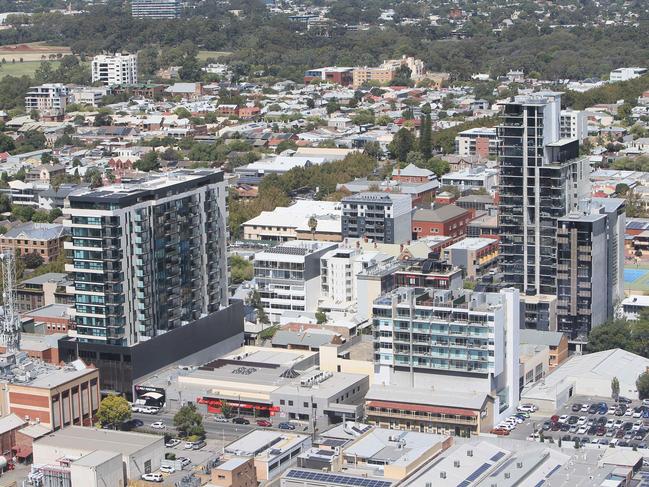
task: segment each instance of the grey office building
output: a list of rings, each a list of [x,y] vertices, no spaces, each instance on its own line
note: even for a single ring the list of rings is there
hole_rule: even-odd
[[[131,0],[131,12],[133,17],[163,19],[168,19],[179,18],[181,11],[181,4],[180,0]]]
[[[365,192],[342,198],[342,233],[344,238],[365,238],[384,243],[404,243],[412,238],[412,201],[410,195],[400,194],[391,194],[379,192]]]
[[[131,346],[188,324],[217,311],[227,304],[227,271],[225,185],[222,172],[207,170],[194,171],[180,170],[161,175],[154,175],[128,183],[71,193],[64,210],[73,239],[65,245],[72,262],[65,267],[74,282],[75,307],[74,314],[78,342],[123,346]]]

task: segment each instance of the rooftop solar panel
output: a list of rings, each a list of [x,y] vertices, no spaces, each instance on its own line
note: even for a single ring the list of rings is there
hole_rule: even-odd
[[[546,475],[546,478],[548,478],[552,475],[558,470],[562,467],[560,466],[562,465],[558,464]]]
[[[495,462],[499,460],[505,456],[507,454],[503,453],[505,452],[499,451],[490,458],[491,461]]]
[[[348,485],[352,485],[362,487],[390,487],[393,482],[363,478],[359,478],[352,476],[341,475],[292,469],[287,472],[286,477],[291,478],[309,480],[313,480],[329,484]]]
[[[471,481],[471,482],[477,479],[493,465],[489,463],[484,463],[470,475],[466,478],[466,481]]]

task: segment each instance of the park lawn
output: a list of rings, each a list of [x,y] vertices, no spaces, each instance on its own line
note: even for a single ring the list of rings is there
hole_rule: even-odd
[[[224,57],[232,53],[231,52],[223,51],[221,51],[199,50],[198,53],[197,58],[202,61],[204,61],[209,58],[217,58]]]
[[[41,64],[41,61],[28,61],[22,63],[18,62],[14,63],[8,62],[0,65],[0,77],[11,76],[19,77],[25,75],[32,77]],[[50,61],[52,69],[57,69],[60,63],[57,61]]]

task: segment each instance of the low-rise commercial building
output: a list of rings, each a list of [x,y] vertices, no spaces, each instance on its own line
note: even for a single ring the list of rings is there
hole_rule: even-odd
[[[227,454],[247,458],[253,458],[257,479],[261,481],[273,480],[291,465],[291,460],[295,458],[301,453],[311,447],[311,437],[306,435],[266,430],[254,430],[226,446],[223,451]]]
[[[108,463],[105,468],[112,476],[119,472],[119,477],[125,486],[129,480],[138,480],[142,474],[157,471],[160,467],[161,461],[164,457],[164,437],[155,435],[99,429],[75,426],[71,426],[55,432],[40,438],[33,443],[33,456],[35,464],[56,466],[66,459],[70,460],[72,465],[80,460],[78,476],[83,479],[92,474],[93,465],[102,465]],[[115,456],[119,457],[119,463],[114,460]],[[80,485],[94,485],[85,483]]]
[[[496,187],[498,179],[498,171],[484,166],[475,166],[470,169],[444,174],[441,179],[442,186],[452,186],[456,187],[462,192],[472,190],[477,190],[482,189],[488,192],[492,192]]]
[[[92,425],[100,403],[99,373],[97,369],[86,367],[82,362],[78,361],[63,368],[29,362],[19,363],[12,381],[7,384],[6,393],[6,401],[9,411],[28,421],[36,421],[56,431],[67,426],[75,425],[88,426]]]
[[[457,239],[466,236],[468,224],[474,216],[474,211],[461,208],[454,205],[444,205],[437,208],[415,210],[412,219],[412,233],[413,239],[418,239],[427,236],[447,236]]]
[[[340,203],[308,200],[300,200],[288,207],[278,207],[271,211],[266,211],[243,224],[243,240],[254,240],[280,242],[294,240],[308,240],[331,241],[337,242],[342,240],[341,229],[341,220],[342,212]]]
[[[238,457],[234,457],[213,468],[211,474],[211,484],[217,487],[257,487],[258,483],[255,466],[253,458]]]
[[[551,370],[562,364],[569,357],[568,339],[566,335],[560,332],[544,331],[529,329],[522,329],[520,332],[520,343],[522,344],[547,346],[549,350],[549,369]]]

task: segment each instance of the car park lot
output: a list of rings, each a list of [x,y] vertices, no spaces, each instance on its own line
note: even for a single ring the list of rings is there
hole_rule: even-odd
[[[649,404],[644,405],[638,400],[622,400],[617,402],[611,398],[583,397],[576,397],[571,399],[569,403],[551,416],[533,415],[534,430],[541,431],[545,440],[578,442],[583,445],[588,444],[596,444],[602,446],[612,446],[644,449],[649,441]]]

